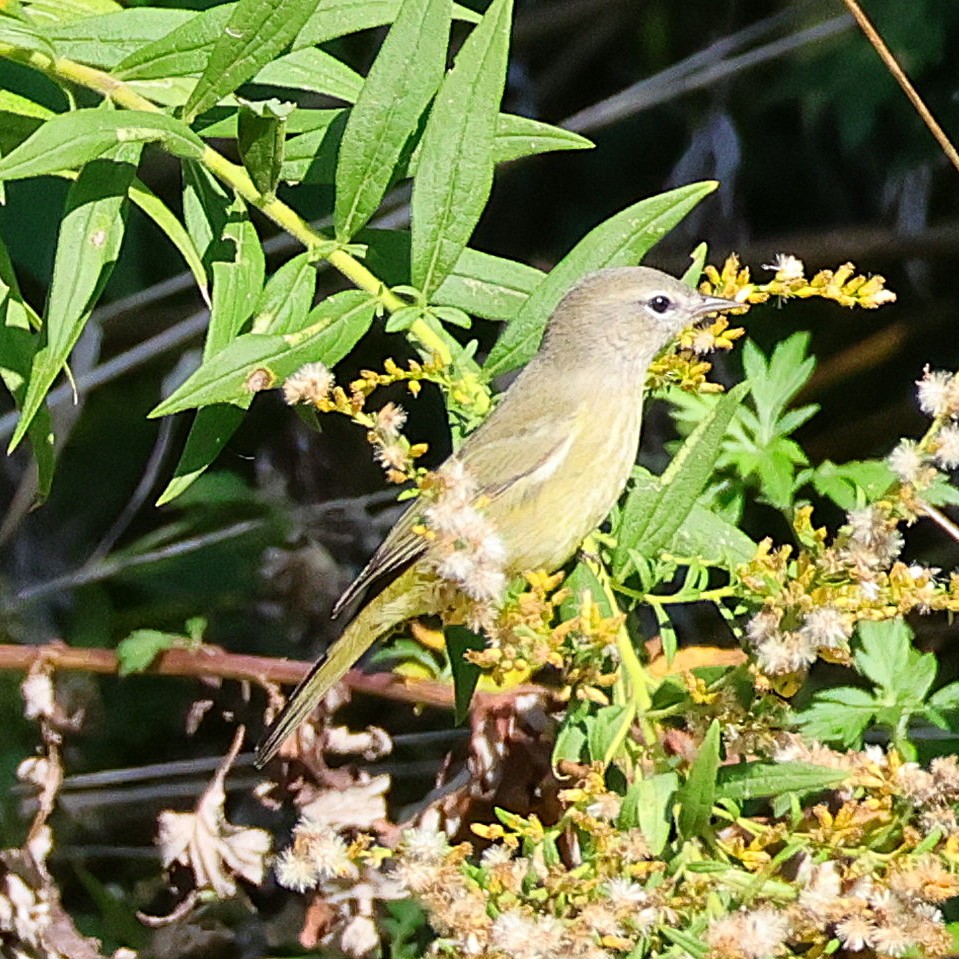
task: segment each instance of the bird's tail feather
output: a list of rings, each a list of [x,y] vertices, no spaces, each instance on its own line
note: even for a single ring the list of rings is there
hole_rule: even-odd
[[[423,605],[423,592],[412,569],[400,577],[358,614],[294,690],[283,709],[256,748],[254,760],[256,766],[261,769],[275,754],[283,742],[309,714],[333,685],[337,682],[376,640],[397,625],[426,611]]]

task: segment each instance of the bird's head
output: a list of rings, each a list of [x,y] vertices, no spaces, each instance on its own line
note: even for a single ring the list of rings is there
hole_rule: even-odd
[[[687,286],[675,277],[655,269],[637,266],[605,269],[587,275],[569,291],[551,316],[544,338],[543,350],[554,355],[574,351],[577,355],[596,356],[615,364],[625,363],[634,368],[645,368],[662,348],[682,330],[708,315],[729,310],[741,305],[734,301],[705,295]]]

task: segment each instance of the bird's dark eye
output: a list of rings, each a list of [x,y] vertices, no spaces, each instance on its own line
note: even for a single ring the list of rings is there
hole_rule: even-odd
[[[656,313],[663,314],[669,310],[672,306],[672,302],[669,297],[662,295],[656,295],[649,300],[649,307]]]

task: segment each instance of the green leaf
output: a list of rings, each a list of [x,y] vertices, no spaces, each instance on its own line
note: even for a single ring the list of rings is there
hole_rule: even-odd
[[[698,753],[688,772],[686,780],[677,792],[677,800],[680,806],[678,818],[678,826],[681,836],[686,839],[700,836],[708,827],[711,817],[711,811],[717,795],[716,780],[720,762],[720,728],[718,720],[713,720],[702,742]]]
[[[211,315],[204,350],[204,359],[208,359],[231,342],[252,314],[262,291],[265,272],[264,253],[255,229],[249,219],[243,200],[237,197],[229,209],[230,218],[223,230],[222,238],[227,244],[228,253],[212,263],[213,282]]]
[[[667,772],[634,781],[629,788],[624,799],[617,824],[622,829],[638,827],[642,832],[654,857],[660,857],[668,841],[671,827],[670,804],[679,784],[677,773]]]
[[[491,352],[483,370],[488,379],[525,364],[536,352],[547,320],[566,292],[586,273],[600,268],[635,264],[671,229],[704,198],[717,188],[714,180],[685,186],[636,203],[596,227],[571,250],[534,291],[516,317],[506,328]]]
[[[411,206],[412,223],[411,280],[428,299],[450,272],[470,238],[489,197],[492,186],[494,165],[493,147],[506,76],[513,0],[493,0],[482,20],[465,41],[450,72],[442,82],[428,119],[421,143],[421,156],[413,188]]]
[[[454,696],[455,700],[454,721],[456,725],[462,724],[469,715],[470,702],[481,673],[480,667],[465,659],[465,653],[469,650],[482,650],[486,644],[484,638],[463,626],[454,625],[443,628],[454,685]]]
[[[150,46],[164,36],[186,22],[195,23],[196,15],[192,11],[170,8],[145,7],[137,7],[52,25],[46,29],[46,34],[56,46],[60,56],[79,61],[88,65],[111,69],[143,48]]]
[[[748,562],[756,555],[756,544],[735,525],[703,506],[696,504],[685,518],[667,547],[669,552],[686,557],[697,557],[703,562],[731,569]]]
[[[221,4],[202,11],[162,11],[177,14],[177,21],[150,43],[139,43],[116,67],[116,74],[123,79],[159,79],[200,74],[206,67],[214,44],[222,36],[235,8],[235,4]]]
[[[283,335],[250,333],[241,335],[203,364],[168,398],[159,404],[149,415],[154,417],[216,403],[234,403],[245,399],[249,394],[248,382],[251,374],[259,370],[279,383],[306,363],[319,360],[331,367],[348,353],[372,323],[377,302],[361,290],[347,290],[330,297],[310,312],[306,328],[298,332]]]
[[[217,404],[198,410],[172,478],[156,502],[157,507],[162,506],[179,496],[195,482],[214,461],[242,423],[252,396],[248,396],[246,403],[241,405]]]
[[[292,104],[284,104],[275,99],[254,104],[242,103],[238,115],[238,132],[237,143],[240,157],[257,190],[266,197],[273,197],[280,177],[284,155],[286,122],[289,114],[296,106]]]
[[[55,115],[53,111],[31,100],[9,91],[0,89],[0,155],[9,153],[25,140],[46,120]]]
[[[889,489],[895,480],[894,475],[885,462],[880,460],[852,461],[838,465],[826,459],[814,470],[811,477],[814,487],[819,494],[832,500],[841,508],[847,511],[854,509],[860,504],[860,496],[864,502],[871,502],[881,497],[884,492]]]
[[[18,9],[36,23],[48,24],[63,23],[101,14],[115,12],[120,9],[119,4],[113,0],[27,0],[22,5],[13,0],[7,0],[3,9]]]
[[[400,10],[364,82],[343,134],[336,176],[336,196],[334,218],[337,239],[346,242],[364,226],[376,210],[391,182],[395,168],[429,101],[439,86],[443,73],[451,19],[451,0],[403,0]]]
[[[864,731],[873,720],[880,705],[869,692],[853,687],[837,687],[816,693],[810,706],[798,713],[796,719],[803,732],[808,738],[827,743],[839,743],[847,747],[861,746]]]
[[[180,221],[163,201],[138,179],[134,179],[129,192],[129,200],[152,220],[165,234],[183,258],[194,277],[203,300],[209,305],[210,302],[207,275],[200,255],[191,237]]]
[[[614,534],[617,540],[612,562],[614,573],[621,577],[629,560],[629,551],[634,550],[646,557],[653,557],[669,544],[689,515],[711,474],[720,452],[727,427],[749,387],[749,383],[740,383],[716,403],[686,440],[655,487],[648,484],[634,484],[620,513],[620,519]]]
[[[27,385],[40,338],[32,329],[31,319],[38,319],[22,298],[14,270],[5,246],[0,238],[0,378],[11,394],[17,407],[22,410]],[[27,431],[38,469],[37,494],[39,502],[47,497],[51,486],[55,463],[55,454],[50,414],[45,405],[40,405]]]
[[[277,270],[266,284],[254,309],[252,332],[281,334],[295,332],[305,325],[315,295],[316,279],[316,269],[307,252],[290,259]]]
[[[524,264],[467,248],[462,251],[451,271],[434,293],[432,299],[434,303],[457,307],[472,315],[492,320],[510,320],[515,316],[544,276],[543,272]]]
[[[51,59],[56,58],[56,50],[44,33],[35,26],[24,21],[10,16],[0,14],[0,43],[8,44],[16,49],[39,53]]]
[[[912,642],[913,632],[905,621],[899,618],[880,622],[860,621],[856,629],[862,646],[854,654],[857,669],[880,688],[893,691],[897,690],[901,678],[909,667],[910,655],[913,651]]]
[[[493,155],[495,164],[509,162],[526,157],[551,152],[570,150],[593,149],[594,143],[581,135],[531,118],[504,113],[498,116]]]
[[[124,235],[127,194],[134,177],[141,146],[137,142],[114,147],[109,156],[86,164],[68,192],[64,217],[61,222],[44,324],[46,343],[36,354],[19,421],[10,443],[11,451],[18,445],[40,407],[52,383],[63,368],[112,272]]]
[[[117,645],[116,652],[118,663],[118,672],[121,677],[146,671],[162,652],[174,648],[182,642],[183,637],[176,634],[165,633],[154,629],[140,629],[134,631]]]
[[[0,180],[10,180],[56,173],[77,167],[101,157],[121,144],[142,144],[154,141],[176,155],[200,157],[204,148],[203,143],[184,123],[163,114],[128,110],[112,112],[100,108],[79,110],[57,115],[45,123],[22,144],[0,159]]]
[[[211,272],[214,262],[229,258],[233,252],[228,241],[224,239],[224,232],[230,219],[234,199],[203,165],[187,159],[182,165],[183,187],[183,213],[185,225],[206,270]]]
[[[356,101],[363,86],[363,79],[347,65],[324,51],[312,47],[294,51],[267,64],[251,79],[254,83],[322,94],[350,103]]]
[[[718,772],[718,797],[738,802],[779,795],[786,792],[814,792],[834,786],[848,777],[846,771],[806,762],[786,761],[775,763],[750,762],[721,767]]]
[[[258,0],[239,0],[220,36],[215,43],[204,70],[184,108],[183,115],[187,122],[214,105],[225,95],[233,92],[241,85],[252,78],[290,44],[316,6],[316,0],[272,0],[268,4]]]
[[[609,765],[627,733],[635,715],[635,709],[631,706],[616,704],[599,708],[590,718],[587,724],[587,737],[589,761],[602,763],[604,768]]]

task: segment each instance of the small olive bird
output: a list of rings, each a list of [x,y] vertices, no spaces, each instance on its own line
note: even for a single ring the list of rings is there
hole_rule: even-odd
[[[513,382],[491,414],[450,459],[460,463],[477,488],[476,503],[501,540],[504,573],[511,577],[536,569],[554,570],[566,562],[585,538],[608,514],[625,486],[637,456],[646,378],[650,362],[681,330],[708,315],[737,308],[737,302],[703,295],[664,273],[644,266],[604,269],[585,276],[565,296],[550,316],[539,352]],[[361,573],[336,604],[334,616],[364,591],[368,594],[364,605],[295,691],[256,750],[256,765],[263,766],[329,690],[373,642],[414,617],[440,612],[436,565],[430,558],[431,541],[422,531],[423,507],[416,500],[394,526]]]

